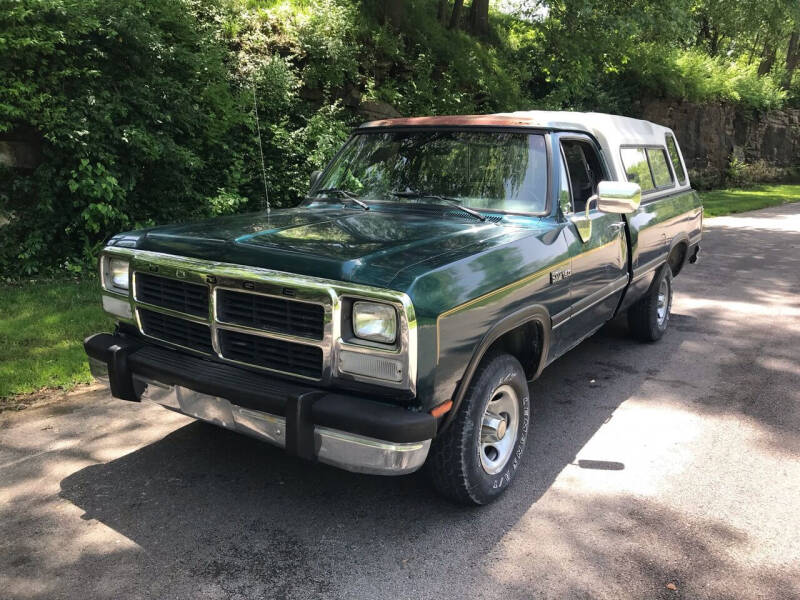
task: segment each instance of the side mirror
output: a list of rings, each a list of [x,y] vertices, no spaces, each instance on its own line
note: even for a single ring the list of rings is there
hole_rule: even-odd
[[[309,193],[312,191],[320,178],[322,174],[322,170],[313,170],[310,176],[309,189]]]
[[[608,181],[602,181],[598,183],[597,203],[597,207],[600,211],[608,213],[626,214],[634,211],[638,209],[641,201],[641,188],[639,184],[632,182]]]

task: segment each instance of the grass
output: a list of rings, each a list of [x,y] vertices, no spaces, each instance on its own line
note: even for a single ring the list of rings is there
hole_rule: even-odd
[[[87,383],[92,381],[82,343],[83,338],[92,333],[111,330],[114,322],[101,310],[99,284],[95,281],[73,282],[56,281],[12,285],[0,285],[0,409],[4,400],[15,395],[31,393],[44,388],[69,388],[79,383]]]
[[[754,210],[771,206],[800,201],[800,184],[787,184],[775,185],[761,184],[749,188],[716,190],[700,193],[704,207],[704,213],[706,217],[721,216]]]

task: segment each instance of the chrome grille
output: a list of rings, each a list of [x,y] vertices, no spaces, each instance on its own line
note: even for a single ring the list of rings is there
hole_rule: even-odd
[[[135,279],[136,301],[200,317],[207,317],[209,309],[209,292],[207,286],[158,276],[147,273],[137,273]]]
[[[211,338],[211,331],[208,325],[150,310],[139,308],[138,312],[143,334],[187,348],[208,354],[213,354],[213,348]]]
[[[225,289],[218,289],[216,300],[217,319],[221,322],[244,326],[262,330],[321,340],[324,333],[324,309],[323,305]]]
[[[242,363],[254,365],[278,371],[302,375],[307,377],[316,378],[321,377],[322,367],[322,351],[319,347],[280,340],[223,329],[219,329],[218,334],[220,353],[223,358]]]
[[[381,385],[416,393],[417,337],[417,322],[413,306],[407,294],[398,291],[283,272],[261,267],[253,267],[122,247],[108,247],[103,254],[130,260],[132,319],[120,318],[127,323],[135,323],[143,334],[168,344],[201,352],[221,361],[310,380],[329,386],[342,379]],[[349,338],[346,312],[356,300],[372,300],[392,304],[400,317],[397,346],[389,348],[361,344]],[[338,357],[343,352],[362,353],[389,358],[402,364],[402,380],[396,381],[342,370]],[[262,298],[284,300],[292,305],[269,303],[268,318],[260,317]],[[220,299],[224,299],[226,290],[239,294],[235,302],[220,309]],[[275,310],[289,311],[286,323],[275,317]],[[258,296],[248,306],[246,295]],[[234,315],[233,306],[242,312]]]
[[[171,258],[154,264],[143,260],[133,266],[134,299],[140,331],[149,337],[216,357],[221,360],[315,380],[327,380],[330,375],[333,303],[330,291],[323,286],[290,286],[261,277],[256,281],[223,275],[213,265],[209,270],[171,265]]]

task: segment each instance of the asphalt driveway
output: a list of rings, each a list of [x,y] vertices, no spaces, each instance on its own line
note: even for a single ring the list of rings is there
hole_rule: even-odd
[[[63,402],[0,417],[0,598],[613,598],[800,598],[800,203],[707,221],[702,261],[677,277],[672,327],[660,344],[640,345],[628,339],[624,323],[614,323],[552,365],[533,386],[534,420],[525,462],[509,492],[496,504],[475,510],[455,507],[433,495],[422,475],[392,478],[360,476],[292,459],[268,445],[193,421],[155,406],[114,401],[98,392],[75,395]]]

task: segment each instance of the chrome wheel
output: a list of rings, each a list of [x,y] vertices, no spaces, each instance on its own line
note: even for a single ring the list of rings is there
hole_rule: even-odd
[[[516,391],[509,385],[500,385],[493,393],[485,409],[481,426],[479,451],[481,464],[485,472],[489,474],[496,474],[504,468],[511,456],[517,440],[519,417],[519,403]]]
[[[662,328],[666,321],[669,310],[670,299],[669,296],[669,283],[665,277],[661,282],[659,287],[657,301],[657,306],[656,310],[657,314],[657,325]]]

